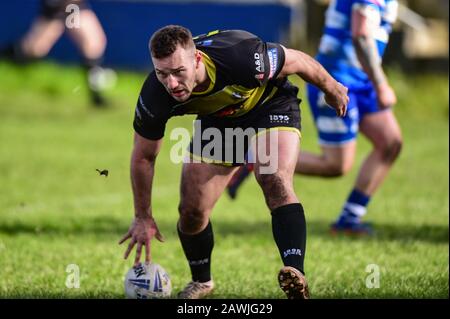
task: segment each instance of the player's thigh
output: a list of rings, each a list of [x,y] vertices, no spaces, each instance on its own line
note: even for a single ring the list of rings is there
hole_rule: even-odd
[[[255,176],[260,183],[271,175],[277,175],[285,178],[288,184],[292,179],[297,161],[300,142],[298,129],[293,128],[275,128],[264,131],[262,134],[259,134],[252,140],[251,149],[255,159]]]
[[[64,31],[64,25],[62,21],[58,19],[51,20],[44,18],[40,17],[33,23],[31,28],[24,38],[22,43],[25,51],[27,54],[36,57],[42,57],[48,54],[50,50],[59,38],[60,38]]]
[[[390,145],[394,144],[401,143],[402,139],[402,135],[400,127],[396,118],[394,114],[391,109],[385,110],[365,115],[361,122],[360,127],[361,132],[378,148],[384,148]]]
[[[237,167],[236,167],[205,163],[195,163],[189,162],[183,164],[181,179],[180,194],[180,207],[183,209],[195,209],[199,211],[207,211],[211,210],[225,188]]]
[[[265,134],[257,136],[255,143],[256,155],[255,172],[255,176],[264,194],[265,200],[268,207],[271,211],[281,206],[298,202],[298,199],[294,191],[293,184],[293,177],[298,155],[299,141],[299,137],[298,132],[292,131],[287,131],[269,130]]]
[[[352,166],[354,162],[356,151],[356,140],[352,140],[338,145],[321,145],[322,154],[328,166],[333,168],[334,171],[342,173],[348,172]]]

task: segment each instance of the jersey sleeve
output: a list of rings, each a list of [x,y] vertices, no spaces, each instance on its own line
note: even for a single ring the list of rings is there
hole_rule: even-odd
[[[266,54],[267,52],[266,67],[268,68],[268,72],[265,73],[265,80],[276,79],[283,67],[285,62],[285,55],[283,47],[279,44],[275,43],[267,43],[267,49]]]
[[[169,100],[167,97],[167,93],[157,80],[153,71],[147,78],[142,87],[135,110],[133,125],[135,132],[145,138],[152,140],[160,140],[164,135],[166,124],[170,116],[170,105]]]
[[[268,82],[271,79],[275,79],[283,67],[285,58],[283,49],[280,44],[262,42],[258,37],[241,44],[242,49],[237,50],[238,58],[237,62],[233,70],[232,70],[236,77],[236,81],[240,84],[246,87],[256,87],[261,86]]]
[[[230,81],[248,88],[252,88],[261,86],[271,79],[275,79],[283,67],[285,58],[283,48],[278,44],[265,42],[255,35],[245,31],[239,30],[232,30],[224,33],[225,42],[232,43],[224,49],[217,52],[213,52],[221,63],[221,67],[225,69],[226,73],[230,75]]]

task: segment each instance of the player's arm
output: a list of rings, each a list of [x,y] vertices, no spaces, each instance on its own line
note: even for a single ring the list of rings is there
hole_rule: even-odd
[[[135,265],[139,264],[143,245],[145,248],[145,258],[146,262],[150,262],[150,240],[154,237],[163,242],[163,238],[159,231],[155,221],[152,216],[151,203],[151,196],[155,165],[156,158],[162,145],[162,139],[154,140],[146,139],[135,132],[134,140],[134,144],[131,158],[130,171],[132,188],[134,200],[135,217],[126,235],[120,240],[119,245],[131,237],[130,242],[124,256],[125,260],[136,244],[136,250]]]
[[[135,211],[134,218],[128,231],[125,235],[119,242],[119,245],[130,238],[130,242],[125,253],[124,258],[126,259],[136,244],[136,250],[135,265],[137,265],[140,261],[142,247],[145,246],[145,261],[149,262],[151,258],[150,251],[150,243],[154,236],[159,240],[163,242],[163,238],[159,231],[155,221],[152,215],[151,202],[152,187],[154,175],[156,159],[162,144],[166,123],[169,117],[167,113],[163,113],[169,108],[164,108],[166,101],[162,100],[166,92],[157,79],[153,71],[146,79],[143,85],[138,98],[135,111],[133,126],[135,133],[130,165],[131,184],[133,193],[134,205]]]
[[[378,27],[380,18],[378,10],[370,6],[359,5],[352,8],[352,21],[351,23],[352,39],[358,59],[363,69],[373,84],[377,92],[380,107],[384,108],[392,106],[396,103],[396,97],[394,91],[390,86],[381,64],[381,59],[378,52],[376,41],[373,35],[374,30]]]
[[[334,79],[324,68],[321,64],[311,57],[303,52],[296,50],[283,47],[285,55],[285,62],[278,76],[278,78],[289,76],[289,75],[296,74],[306,81],[316,86],[324,92],[327,104],[334,108],[338,116],[345,116],[347,105],[349,99],[347,95],[348,89]]]
[[[162,145],[162,139],[156,140],[150,140],[143,137],[136,133],[134,135],[134,145],[131,157],[130,170],[132,189],[134,198],[135,218],[141,218],[152,217],[151,204],[151,192],[156,158]]]

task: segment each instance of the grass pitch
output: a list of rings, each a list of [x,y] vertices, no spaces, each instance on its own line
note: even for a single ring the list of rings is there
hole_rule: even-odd
[[[133,214],[132,197],[129,181],[129,161],[132,144],[132,122],[135,103],[145,75],[119,72],[117,86],[107,94],[113,106],[106,111],[89,107],[82,69],[42,63],[21,67],[0,61],[0,298],[123,298],[123,277],[133,261],[121,259],[125,248],[116,243],[127,230]],[[399,100],[395,110],[403,130],[405,144],[402,154],[390,175],[374,198],[365,219],[374,223],[376,234],[373,238],[356,239],[330,236],[327,228],[337,215],[355,179],[358,167],[370,146],[362,137],[359,141],[358,157],[351,174],[339,179],[329,180],[299,176],[295,177],[295,189],[305,208],[308,226],[308,234],[305,269],[313,298],[448,298],[449,259],[448,96],[448,77],[424,75],[412,77],[393,71],[390,75]],[[212,216],[215,237],[212,270],[217,287],[212,298],[285,298],[275,278],[281,263],[271,232],[270,215],[256,181],[252,178],[243,185],[237,201],[230,201],[225,194],[218,203]],[[157,163],[153,197],[153,212],[166,241],[152,243],[153,258],[170,273],[175,294],[189,281],[189,271],[176,232],[178,189],[181,166],[170,163],[169,152],[172,144],[167,135]],[[305,89],[301,88],[303,125],[302,149],[317,151],[316,134],[306,102]],[[80,270],[80,285],[78,289],[65,287],[70,264],[76,264]],[[191,129],[193,117],[180,117],[170,120],[167,129],[182,126]],[[379,288],[368,288],[366,282],[376,284],[372,277],[374,268],[379,270]],[[95,169],[109,169],[109,177],[100,176]]]

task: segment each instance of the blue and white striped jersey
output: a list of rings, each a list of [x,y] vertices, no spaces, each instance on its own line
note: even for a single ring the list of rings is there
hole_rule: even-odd
[[[352,42],[351,31],[351,22],[352,10],[357,9],[362,9],[369,22],[373,27],[373,35],[377,43],[378,51],[381,60],[392,29],[392,24],[396,21],[398,5],[397,0],[332,0],[326,13],[325,27],[323,35],[321,39],[317,59],[337,80],[342,82],[349,86],[359,86],[358,83],[362,83],[368,81],[368,77],[363,70],[357,58],[355,50]]]

